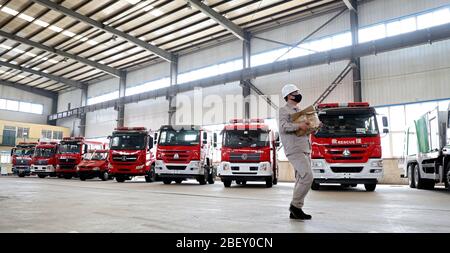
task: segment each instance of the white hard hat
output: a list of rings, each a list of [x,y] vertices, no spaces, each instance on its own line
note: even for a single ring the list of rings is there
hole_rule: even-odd
[[[293,84],[286,84],[282,89],[282,94],[283,98],[287,98],[285,97],[289,95],[289,94],[299,90],[297,86]]]

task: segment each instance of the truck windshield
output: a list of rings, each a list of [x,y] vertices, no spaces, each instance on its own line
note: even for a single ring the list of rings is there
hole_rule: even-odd
[[[43,157],[48,158],[54,155],[55,153],[55,149],[53,148],[36,148],[35,152],[35,156],[38,157]]]
[[[65,144],[61,144],[59,148],[59,153],[62,154],[69,154],[80,153],[81,151],[80,144],[68,143],[63,143]]]
[[[146,135],[142,134],[131,134],[126,133],[122,134],[114,134],[111,140],[110,145],[110,149],[115,150],[141,150],[145,149],[146,137]]]
[[[236,148],[247,147],[264,147],[269,146],[269,132],[261,130],[226,130],[224,133],[223,146],[226,147]]]
[[[95,152],[88,152],[90,153],[86,153],[83,157],[83,160],[106,160],[107,153],[103,152],[99,153]]]
[[[379,133],[375,115],[376,114],[370,113],[359,114],[355,113],[348,114],[344,113],[335,113],[331,114],[322,114],[318,116],[323,125],[314,136],[319,137],[356,137],[354,136],[363,137],[373,137],[378,135]]]
[[[192,130],[178,130],[180,131],[172,130],[165,130],[160,133],[160,136],[158,144],[162,146],[194,146],[199,144],[200,140],[200,131]]]
[[[20,156],[31,156],[33,153],[34,149],[30,148],[16,148],[13,154],[13,155]]]

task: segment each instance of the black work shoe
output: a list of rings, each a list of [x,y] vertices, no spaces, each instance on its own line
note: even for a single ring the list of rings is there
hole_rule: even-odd
[[[313,217],[312,216],[307,214],[302,211],[302,209],[296,207],[292,205],[291,204],[289,211],[290,209],[290,218],[294,219],[309,220]]]

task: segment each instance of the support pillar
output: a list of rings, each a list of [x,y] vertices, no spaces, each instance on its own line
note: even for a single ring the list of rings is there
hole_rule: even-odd
[[[353,98],[355,102],[361,102],[362,100],[362,90],[360,62],[360,58],[358,56],[357,58],[353,58],[352,61],[354,63],[352,71],[353,94]],[[356,46],[359,42],[358,33],[359,28],[358,17],[358,9],[357,0],[351,0],[352,5],[354,8],[354,10],[350,10],[350,22],[352,38],[352,44]]]

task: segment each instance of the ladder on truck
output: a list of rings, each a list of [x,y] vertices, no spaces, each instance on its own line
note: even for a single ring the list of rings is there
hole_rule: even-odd
[[[319,97],[314,103],[313,105],[316,106],[324,101],[328,96],[343,80],[350,72],[355,66],[355,65],[351,60],[344,69],[331,84],[327,88]]]

